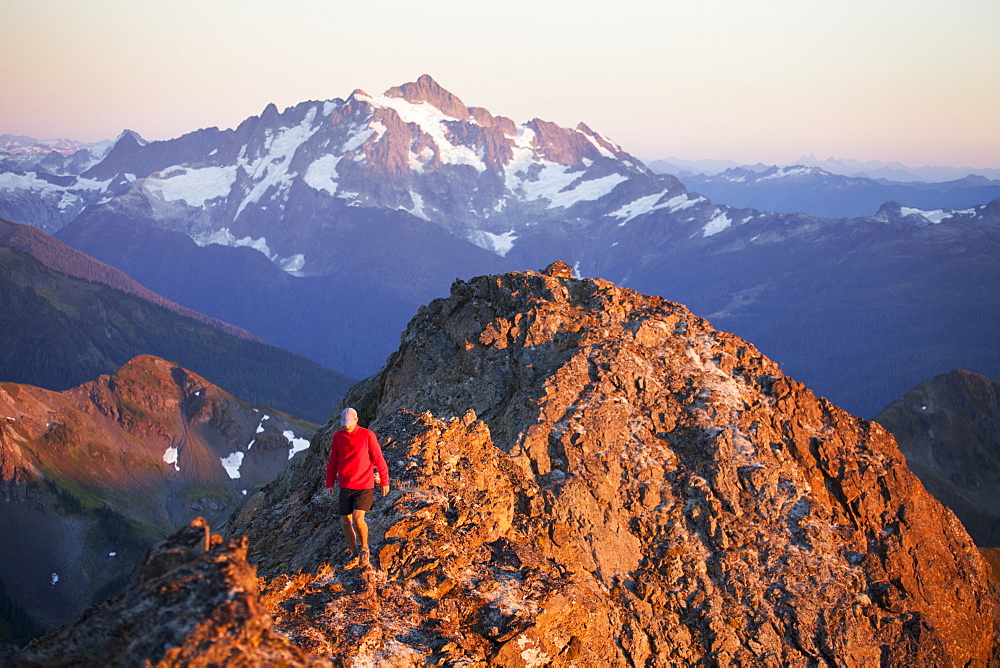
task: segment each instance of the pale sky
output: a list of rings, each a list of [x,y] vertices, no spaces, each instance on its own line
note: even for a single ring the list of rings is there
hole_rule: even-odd
[[[508,0],[502,3],[473,0],[283,0],[274,3],[261,0],[0,0],[0,133],[94,141],[114,137],[127,127],[149,140],[172,138],[205,127],[230,128],[274,102],[280,110],[302,101],[345,98],[357,87],[375,95],[427,73],[470,106],[481,106],[522,123],[537,117],[571,127],[582,121],[640,158],[731,159],[738,161],[786,164],[804,155],[983,168],[1000,168],[1000,0],[613,0]]]

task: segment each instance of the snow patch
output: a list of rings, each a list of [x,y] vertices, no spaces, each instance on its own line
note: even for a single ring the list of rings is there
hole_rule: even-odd
[[[759,178],[759,180],[768,180],[808,174],[812,172],[812,168],[803,166],[792,166],[790,167],[784,167],[780,168],[773,173]]]
[[[70,203],[65,198],[69,193],[92,192],[105,192],[113,180],[101,181],[79,177],[72,185],[67,187],[61,187],[39,178],[35,172],[28,172],[24,174],[17,174],[10,172],[0,173],[0,190],[7,190],[11,191],[24,190],[43,196],[58,196],[62,198],[59,204],[61,210]]]
[[[932,224],[938,224],[953,215],[953,211],[940,209],[932,211],[926,211],[909,207],[901,207],[901,213],[903,216],[918,215],[924,218]]]
[[[604,177],[577,182],[572,188],[554,193],[548,196],[550,203],[547,208],[568,208],[581,201],[591,201],[599,199],[610,193],[617,185],[628,180],[626,176],[619,174],[612,174]]]
[[[434,153],[432,149],[428,146],[424,146],[419,153],[415,153],[411,150],[408,155],[408,162],[410,169],[418,173],[423,173],[427,162],[433,159]]]
[[[534,163],[529,156],[528,162],[532,163],[527,170],[515,173],[517,180],[510,189],[515,192],[519,190],[523,194],[523,198],[528,201],[542,199],[547,199],[551,201],[553,195],[568,187],[580,176],[581,172],[571,171],[569,166],[548,162]]]
[[[213,232],[193,236],[192,238],[200,247],[212,244],[234,247],[248,247],[260,252],[286,272],[297,276],[302,275],[302,271],[305,265],[305,259],[303,254],[299,253],[286,258],[281,258],[276,254],[272,255],[265,236],[257,239],[247,236],[241,239],[237,239],[228,228],[222,228]]]
[[[326,155],[312,162],[307,169],[303,179],[306,184],[315,190],[335,195],[337,191],[339,175],[336,169],[342,157],[334,155]]]
[[[731,226],[732,222],[725,212],[718,212],[717,215],[708,222],[703,229],[703,236],[706,237],[714,235],[723,231]]]
[[[342,146],[343,153],[347,153],[355,151],[359,148],[375,134],[375,130],[370,128],[353,134]]]
[[[300,253],[280,261],[279,266],[286,272],[293,275],[300,276],[305,265],[305,260],[304,255]]]
[[[638,216],[650,213],[657,210],[666,209],[671,212],[675,212],[689,208],[706,200],[702,197],[693,198],[684,192],[664,201],[660,201],[668,195],[670,191],[666,191],[642,197],[609,214],[611,216],[624,219],[618,226],[623,226]]]
[[[259,434],[264,432],[264,422],[271,418],[270,417],[269,415],[265,414],[262,418],[260,423],[256,431]]]
[[[269,257],[270,257],[270,250],[264,236],[258,239],[254,239],[248,236],[238,240],[230,231],[229,228],[222,228],[214,232],[207,234],[197,235],[192,237],[196,244],[200,246],[204,246],[212,244],[234,247],[249,247]]]
[[[190,169],[178,166],[168,168],[160,172],[161,176],[148,177],[145,182],[147,189],[157,193],[168,201],[182,201],[193,207],[203,207],[207,201],[228,196],[235,182],[237,169],[235,165],[223,167],[217,166]]]
[[[54,572],[53,572],[50,577],[50,582],[51,586],[55,586],[58,582],[60,578],[58,574]]]
[[[162,459],[165,463],[174,465],[174,469],[179,472],[180,470],[178,462],[178,447],[170,447],[166,449]]]
[[[514,228],[504,234],[496,234],[484,231],[478,230],[472,232],[469,237],[469,241],[479,247],[492,252],[502,257],[509,253],[518,237],[515,233]]]
[[[422,131],[431,137],[437,148],[437,154],[443,164],[468,165],[480,172],[487,171],[480,151],[474,151],[468,147],[451,143],[447,137],[448,131],[445,121],[452,118],[427,102],[413,103],[401,98],[383,97],[371,99],[375,107],[393,109],[405,123],[416,123]]]
[[[244,453],[240,451],[237,451],[224,458],[220,458],[220,461],[231,479],[236,479],[240,478],[240,468],[244,457]]]
[[[289,452],[288,459],[291,460],[297,453],[308,449],[310,444],[309,440],[302,438],[297,438],[291,430],[285,430],[283,435],[289,443],[291,447]]]
[[[59,187],[38,178],[34,172],[29,172],[22,175],[9,172],[0,174],[0,190],[24,190],[44,192],[53,192],[61,189]]]
[[[429,221],[430,219],[424,210],[424,202],[422,196],[417,192],[411,188],[409,192],[412,202],[412,207],[408,209],[404,207],[399,207],[403,210],[421,219]]]
[[[598,151],[602,156],[608,158],[615,159],[615,155],[606,148],[592,136],[585,133],[580,133],[583,134]]]
[[[59,212],[64,212],[68,208],[80,201],[80,198],[76,195],[70,192],[64,192],[64,193],[58,204]]]

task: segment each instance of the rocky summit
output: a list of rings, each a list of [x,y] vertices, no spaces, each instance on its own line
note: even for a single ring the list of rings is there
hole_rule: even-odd
[[[955,516],[932,498],[908,469],[890,433],[817,397],[745,341],[715,329],[680,305],[618,287],[606,281],[575,279],[569,267],[559,262],[544,271],[485,276],[454,283],[450,296],[424,306],[405,330],[400,346],[379,373],[354,387],[345,400],[380,437],[393,480],[391,492],[368,514],[375,568],[346,570],[336,504],[323,488],[332,422],[316,436],[309,451],[231,516],[225,532],[233,542],[248,537],[247,563],[257,567],[260,605],[226,617],[194,604],[190,613],[219,626],[214,642],[238,648],[243,628],[266,618],[301,652],[342,665],[654,666],[661,665],[985,665],[995,660],[998,591],[991,588],[986,563]],[[189,647],[188,636],[179,634],[173,646]],[[42,653],[53,636],[31,649]]]

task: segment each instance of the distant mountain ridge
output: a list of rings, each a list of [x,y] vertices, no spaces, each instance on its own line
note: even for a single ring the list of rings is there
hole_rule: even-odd
[[[93,282],[57,271],[30,254],[37,251],[53,265],[62,265],[79,274],[93,276],[102,266],[35,230],[21,236],[21,227],[9,225],[0,228],[11,233],[6,242],[28,239],[30,243],[0,244],[0,338],[0,380],[40,386],[61,392],[104,373],[110,373],[136,355],[155,354],[195,370],[245,400],[266,405],[316,421],[324,420],[352,380],[306,359],[253,338],[239,337],[172,311],[141,296],[98,282]],[[113,270],[107,272],[114,282],[122,277]]]
[[[247,331],[177,304],[146,288],[121,271],[98,261],[58,241],[34,227],[23,225],[0,219],[0,246],[21,250],[31,255],[50,268],[70,276],[100,283],[166,308],[180,315],[194,319],[239,338],[259,341],[259,339]]]
[[[983,168],[940,166],[908,166],[899,162],[863,161],[830,157],[821,161],[814,155],[804,155],[797,160],[782,166],[800,165],[810,167],[817,167],[836,175],[902,182],[932,183],[959,180],[971,174],[991,180],[1000,180],[1000,168]],[[652,158],[645,163],[655,172],[685,176],[698,175],[713,176],[732,168],[740,168],[762,171],[772,166],[762,163],[744,164],[728,159],[694,160],[674,157],[664,159]]]
[[[85,150],[100,154],[102,150],[110,146],[112,142],[107,140],[99,142],[83,142],[67,138],[47,139],[39,139],[23,135],[0,134],[0,155],[18,155],[22,156],[55,153],[63,155],[68,155]]]
[[[957,180],[937,183],[877,181],[866,177],[851,177],[835,174],[816,166],[795,165],[787,167],[763,166],[730,168],[711,176],[700,174],[681,177],[685,186],[708,197],[714,201],[731,205],[780,212],[802,212],[813,216],[831,218],[870,217],[885,202],[894,201],[914,209],[941,212],[941,217],[969,210],[1000,197],[1000,180],[992,181],[981,176],[969,175]]]

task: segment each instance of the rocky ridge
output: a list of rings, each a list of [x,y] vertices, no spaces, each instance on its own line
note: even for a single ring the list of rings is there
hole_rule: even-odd
[[[354,388],[346,399],[382,438],[396,488],[369,516],[380,571],[334,571],[343,548],[336,516],[321,483],[330,430],[318,434],[309,453],[232,517],[227,534],[250,536],[249,562],[258,565],[265,604],[280,630],[306,651],[352,663],[390,659],[397,665],[480,663],[499,665],[667,665],[681,663],[780,665],[984,665],[995,656],[997,599],[987,565],[954,515],[926,493],[884,428],[847,414],[786,376],[751,345],[710,325],[676,304],[616,287],[602,280],[576,280],[562,263],[541,274],[529,272],[456,281],[451,296],[421,308],[383,371]]]
[[[996,658],[998,592],[989,580],[989,567],[953,514],[932,498],[910,471],[889,432],[817,398],[742,339],[720,332],[679,305],[595,280],[574,279],[570,267],[559,262],[545,271],[487,276],[454,283],[451,296],[422,307],[381,372],[354,387],[346,400],[379,435],[394,479],[392,492],[368,515],[378,569],[342,570],[343,546],[334,501],[322,487],[332,423],[316,435],[308,452],[231,517],[225,534],[248,539],[247,563],[257,567],[260,606],[221,619],[213,606],[190,606],[208,625],[192,637],[214,637],[216,654],[266,618],[301,651],[345,665],[875,665],[985,665]],[[71,629],[36,644],[27,656],[42,656],[97,625],[84,617]],[[175,648],[193,646],[183,634],[171,640]],[[233,568],[242,568],[242,553],[232,554]],[[148,605],[149,597],[135,597],[132,606]]]

